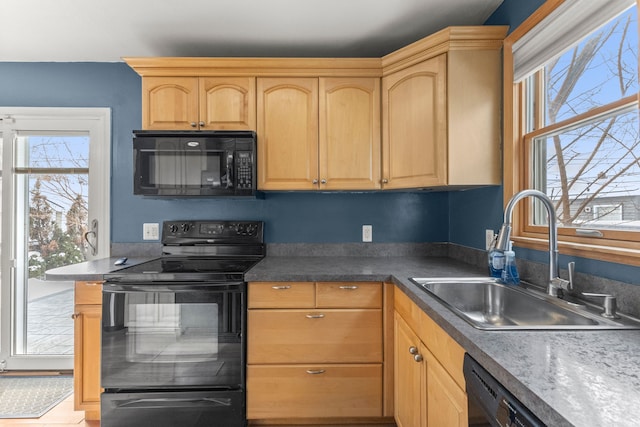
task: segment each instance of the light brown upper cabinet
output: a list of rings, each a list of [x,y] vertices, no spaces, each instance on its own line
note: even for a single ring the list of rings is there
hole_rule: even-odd
[[[393,189],[443,185],[446,177],[446,132],[447,128],[446,117],[446,55],[440,55],[397,72],[383,78],[383,121],[384,125],[383,142],[383,187]]]
[[[383,167],[382,180],[384,189],[411,188],[465,187],[501,184],[500,152],[501,142],[501,47],[506,27],[451,27],[401,49],[382,58],[383,73],[382,84],[382,119]]]
[[[236,130],[255,129],[256,119],[255,77],[171,77],[145,77],[142,82],[143,128],[163,130]]]
[[[248,129],[257,131],[258,151],[258,190],[359,190],[433,188],[451,189],[500,184],[502,42],[508,28],[501,26],[448,27],[381,58],[124,58],[142,78],[143,129]]]
[[[317,188],[318,172],[318,78],[257,78],[258,108],[258,188],[265,190],[311,190]]]
[[[258,78],[258,141],[259,177],[258,188],[264,190],[315,190],[380,189],[380,82],[379,78],[337,77],[319,78]]]
[[[376,78],[320,78],[320,120],[319,139],[320,189],[327,190],[368,189],[380,189],[380,79]]]

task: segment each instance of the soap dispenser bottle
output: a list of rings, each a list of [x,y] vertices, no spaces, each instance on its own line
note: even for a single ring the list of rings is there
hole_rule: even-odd
[[[496,249],[497,239],[498,236],[495,234],[493,240],[489,248],[488,255],[488,262],[489,272],[490,276],[496,278],[501,279],[505,264],[505,254],[503,251]]]
[[[517,269],[515,257],[515,253],[512,249],[512,242],[510,242],[508,250],[504,252],[504,268],[501,275],[501,282],[508,285],[515,285],[519,284],[519,275]]]

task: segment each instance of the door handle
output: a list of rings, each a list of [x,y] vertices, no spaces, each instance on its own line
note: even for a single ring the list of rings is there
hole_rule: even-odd
[[[91,254],[93,256],[97,255],[98,251],[98,219],[93,219],[90,226],[90,230],[84,233],[84,239],[90,248]],[[93,244],[90,240],[88,236],[92,236],[93,240]]]

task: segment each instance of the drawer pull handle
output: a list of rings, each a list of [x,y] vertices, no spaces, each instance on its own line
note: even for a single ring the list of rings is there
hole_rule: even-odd
[[[325,373],[325,370],[323,369],[320,369],[316,370],[307,370],[305,371],[309,374],[316,375]]]
[[[307,314],[306,317],[310,319],[316,319],[323,318],[326,316],[323,314]]]
[[[279,286],[272,286],[272,289],[277,290],[284,290],[289,289],[292,287],[289,285],[283,285]]]
[[[345,286],[340,286],[340,289],[349,290],[354,290],[358,289],[358,286],[356,285],[343,285]]]

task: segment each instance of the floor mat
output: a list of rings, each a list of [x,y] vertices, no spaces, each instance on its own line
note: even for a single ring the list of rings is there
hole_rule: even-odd
[[[0,376],[0,418],[38,418],[71,394],[73,390],[73,376]]]

